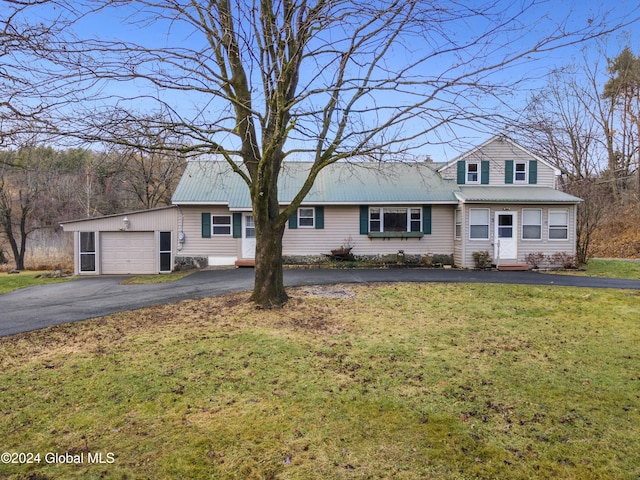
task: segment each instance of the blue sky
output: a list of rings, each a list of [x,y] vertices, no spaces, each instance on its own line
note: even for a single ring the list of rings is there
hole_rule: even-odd
[[[520,20],[522,26],[496,39],[504,45],[490,54],[493,61],[510,51],[517,52],[524,45],[530,45],[534,39],[548,37],[562,24],[568,29],[597,23],[607,9],[618,20],[638,16],[638,2],[621,1],[614,6],[605,1],[586,0],[582,1],[560,0],[534,1],[535,5]],[[508,82],[523,78],[528,78],[512,96],[501,99],[516,111],[524,106],[531,93],[544,86],[546,73],[551,70],[581,60],[584,55],[603,62],[600,49],[604,48],[606,55],[615,56],[626,44],[635,52],[640,54],[640,23],[636,23],[597,42],[579,44],[521,59],[507,67],[495,71],[491,80]],[[161,46],[174,45],[178,42],[188,45],[196,40],[176,22],[171,25],[170,36],[166,35],[168,25],[143,27],[126,23],[134,3],[129,7],[119,7],[85,17],[78,29],[79,35],[114,40],[130,40],[148,45]],[[478,131],[454,125],[431,135],[430,144],[422,147],[416,153],[430,156],[437,161],[449,160],[472,145],[480,143],[497,131]],[[474,38],[485,27],[480,20],[462,22],[460,29],[451,33],[456,42]],[[203,102],[196,96],[171,94],[164,97],[179,108],[199,108]],[[136,95],[139,85],[120,83],[116,85],[105,85],[105,91],[121,94]],[[397,68],[401,68],[407,61],[411,61],[411,54],[404,51],[388,61],[392,64],[397,63]],[[437,62],[428,63],[430,69],[446,68],[453,58],[443,57]],[[486,108],[499,107],[494,98],[478,99]],[[452,136],[463,140],[457,148],[449,144]],[[420,45],[410,45],[417,55],[422,54]],[[42,17],[46,18],[51,12],[42,10]],[[145,91],[152,96],[158,94],[151,89]],[[466,5],[478,4],[477,0]],[[407,129],[413,128],[408,124]]]

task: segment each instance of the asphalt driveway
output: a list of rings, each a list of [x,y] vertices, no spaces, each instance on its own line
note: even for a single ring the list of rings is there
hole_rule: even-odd
[[[0,296],[0,336],[7,336],[60,324],[74,322],[155,305],[249,290],[253,288],[253,269],[223,269],[200,271],[173,282],[141,285],[121,285],[122,280],[128,277],[85,277],[66,282],[21,289]],[[572,286],[594,288],[640,289],[640,280],[627,280],[544,274],[533,272],[512,272],[414,269],[359,269],[329,270],[314,269],[310,270],[285,270],[285,285],[292,286],[349,283],[402,282],[453,282]]]

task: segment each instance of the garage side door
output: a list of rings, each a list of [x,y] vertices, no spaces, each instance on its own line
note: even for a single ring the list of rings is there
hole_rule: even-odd
[[[152,274],[158,272],[155,253],[157,249],[155,239],[154,232],[103,232],[101,236],[101,242],[102,274]]]

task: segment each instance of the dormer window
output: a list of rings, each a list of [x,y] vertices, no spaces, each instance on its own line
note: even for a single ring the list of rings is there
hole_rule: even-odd
[[[480,172],[479,163],[467,162],[466,183],[480,183]]]

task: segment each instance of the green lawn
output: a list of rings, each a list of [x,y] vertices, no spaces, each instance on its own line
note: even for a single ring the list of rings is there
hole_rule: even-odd
[[[191,301],[0,339],[0,451],[40,454],[40,463],[0,465],[0,478],[61,478],[364,479],[636,479],[640,474],[640,291],[487,285],[398,285],[313,287],[292,290],[293,300],[282,310],[260,311],[245,303],[247,294]],[[47,452],[75,455],[79,464],[46,463]],[[104,464],[88,463],[101,452]]]
[[[17,274],[0,273],[0,294],[6,293],[10,291],[31,286],[62,282],[63,281],[67,281],[71,279],[71,277],[59,278],[48,278],[44,277],[40,278],[35,278],[37,277],[51,272],[44,272],[24,271]]]
[[[603,260],[590,259],[584,272],[580,272],[581,274],[596,277],[617,278],[636,279],[640,279],[640,261]]]

